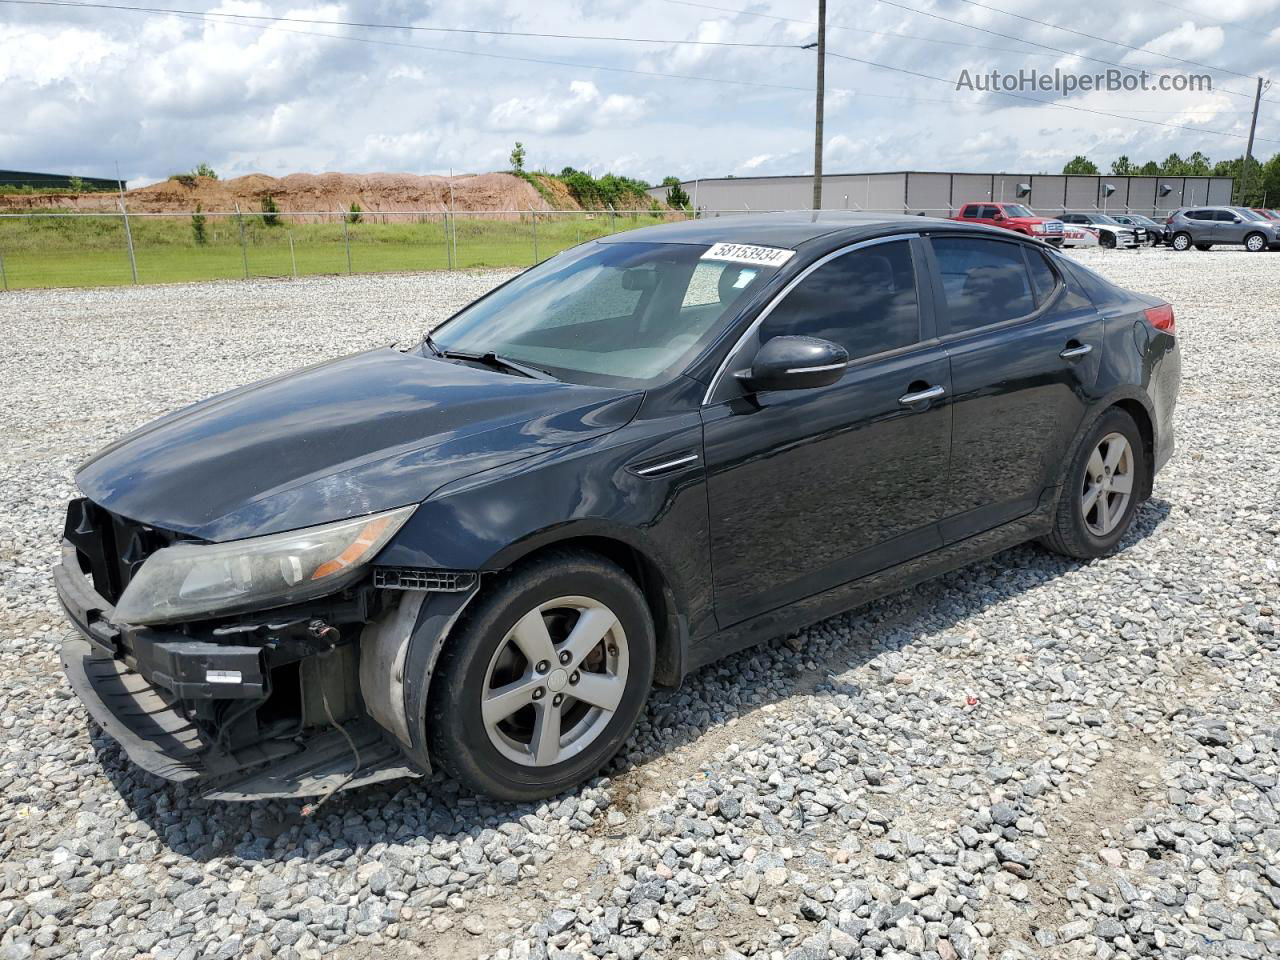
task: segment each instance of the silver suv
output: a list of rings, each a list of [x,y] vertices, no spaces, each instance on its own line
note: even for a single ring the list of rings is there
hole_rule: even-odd
[[[1193,246],[1199,250],[1208,250],[1215,244],[1241,244],[1250,252],[1259,252],[1271,248],[1280,248],[1280,222],[1272,221],[1248,208],[1220,206],[1177,209],[1168,219],[1166,233],[1174,250],[1184,251]]]

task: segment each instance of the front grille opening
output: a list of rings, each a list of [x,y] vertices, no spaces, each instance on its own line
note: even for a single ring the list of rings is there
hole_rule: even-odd
[[[91,578],[95,592],[114,605],[147,558],[155,551],[171,544],[181,538],[176,534],[122,517],[99,506],[86,498],[79,498],[69,505],[64,532],[65,539],[75,547],[81,571]]]

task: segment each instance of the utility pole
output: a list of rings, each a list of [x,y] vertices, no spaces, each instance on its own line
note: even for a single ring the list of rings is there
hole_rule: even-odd
[[[1258,77],[1251,123],[1241,174],[1241,183],[1239,200],[1242,205],[1246,204],[1245,194],[1248,182],[1249,172],[1249,162],[1251,157],[1261,97],[1264,86],[1264,78]]]
[[[812,206],[815,211],[821,209],[822,201],[824,100],[825,72],[826,0],[818,0],[818,30],[816,47],[817,57],[815,119],[814,166],[813,196]]]

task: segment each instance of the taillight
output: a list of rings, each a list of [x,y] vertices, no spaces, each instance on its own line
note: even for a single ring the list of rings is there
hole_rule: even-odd
[[[1144,311],[1147,320],[1152,327],[1170,334],[1175,334],[1175,318],[1172,306],[1168,303],[1150,308]]]

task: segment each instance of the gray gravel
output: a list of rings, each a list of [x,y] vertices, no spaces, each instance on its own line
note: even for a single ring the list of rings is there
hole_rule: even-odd
[[[1178,450],[1120,555],[1085,566],[1023,547],[701,671],[678,692],[656,694],[636,736],[607,778],[545,804],[511,809],[475,800],[441,779],[344,794],[309,820],[295,803],[211,804],[136,771],[88,720],[60,677],[54,647],[65,632],[48,579],[74,463],[120,432],[186,402],[281,369],[417,332],[503,277],[495,274],[366,277],[0,295],[0,364],[10,400],[1,411],[0,638],[0,958],[501,957],[929,958],[1280,957],[1280,617],[1280,451],[1280,255],[1083,251],[1079,257],[1120,282],[1173,300],[1185,349]]]

